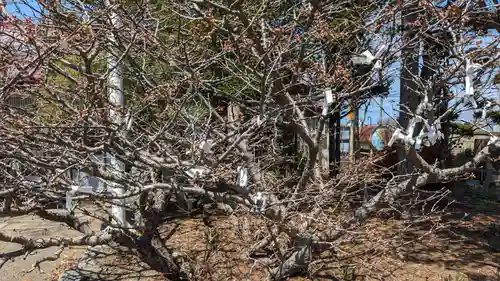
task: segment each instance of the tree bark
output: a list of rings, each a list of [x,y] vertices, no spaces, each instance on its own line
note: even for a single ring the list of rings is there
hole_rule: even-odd
[[[412,1],[402,9],[401,21],[403,28],[402,43],[403,41],[402,54],[401,76],[400,87],[400,103],[402,106],[399,110],[406,111],[415,112],[419,103],[419,99],[417,89],[417,85],[415,80],[418,76],[419,45],[420,41],[416,35],[418,31],[412,24],[415,23],[418,17],[418,1]],[[406,154],[403,148],[397,149],[398,159],[400,163],[399,170],[400,174],[406,174],[412,170],[411,163],[406,160]],[[408,127],[410,116],[404,112],[400,112],[398,123],[405,129]],[[402,1],[404,6],[404,1]]]

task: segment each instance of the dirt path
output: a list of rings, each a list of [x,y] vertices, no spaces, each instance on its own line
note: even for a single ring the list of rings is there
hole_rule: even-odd
[[[7,261],[0,270],[0,281],[50,281],[57,280],[66,269],[76,267],[87,275],[99,280],[134,281],[154,281],[159,280],[160,274],[141,262],[137,257],[121,249],[112,249],[106,246],[92,248],[90,257],[81,259],[88,247],[81,246],[77,247],[69,247],[65,249],[58,260],[43,262],[38,270],[36,269],[29,273],[34,263],[41,258],[52,256],[59,249],[55,247],[36,251],[24,258],[23,256]],[[0,218],[0,231],[7,234],[23,235],[32,239],[54,237],[78,237],[82,234],[61,223],[52,222],[33,215],[26,215],[8,218]],[[20,250],[22,246],[12,243],[0,242],[0,253],[5,254]],[[88,221],[94,231],[100,231],[100,221],[88,218],[82,218]],[[91,205],[85,207],[95,211]]]
[[[85,249],[84,247],[74,247],[65,249],[58,261],[50,261],[42,263],[40,267],[41,271],[35,270],[29,273],[25,272],[30,270],[35,262],[41,258],[47,257],[52,255],[57,251],[57,247],[50,248],[36,251],[26,257],[23,256],[7,261],[0,270],[1,274],[0,280],[18,281],[44,281],[53,280],[58,270],[68,266],[82,255]],[[65,237],[73,237],[80,236],[81,234],[60,223],[56,223],[42,219],[36,216],[27,215],[10,218],[0,218],[0,231],[9,234],[13,234],[22,235],[30,238]],[[0,242],[0,253],[4,254],[22,249],[19,244]]]
[[[390,251],[381,251],[375,255],[359,256],[355,259],[338,262],[332,261],[318,269],[311,278],[293,278],[289,280],[334,280],[345,273],[344,266],[356,264],[357,279],[345,279],[343,280],[428,281],[500,281],[500,254],[485,247],[485,243],[500,246],[500,233],[490,227],[500,223],[499,215],[471,214],[467,220],[458,221],[449,228],[456,234],[440,231],[414,239],[427,231],[416,227],[408,232],[400,232],[404,225],[398,227],[399,221],[374,220],[370,223],[370,229],[365,241],[391,241],[399,245],[386,245]],[[189,258],[194,264],[194,273],[200,278],[192,280],[265,280],[267,276],[266,270],[256,264],[250,264],[241,258],[241,253],[255,237],[259,222],[251,216],[246,222],[233,218],[218,218],[213,227],[208,227],[200,217],[168,222],[161,231],[167,245]],[[58,261],[45,262],[41,266],[41,271],[25,272],[31,269],[34,262],[41,258],[53,255],[57,249],[53,248],[38,251],[24,258],[20,257],[7,262],[0,271],[0,281],[55,281],[63,270],[75,264],[85,251],[86,247],[73,247],[65,250]],[[112,249],[103,246],[102,252],[82,263],[88,265],[95,262],[100,270],[97,280],[145,281],[163,280],[160,275],[131,254],[121,249]],[[10,234],[18,234],[33,238],[65,236],[69,238],[82,235],[62,224],[47,221],[35,216],[20,216],[11,218],[0,218],[0,231]],[[0,253],[7,253],[21,249],[17,244],[0,242]],[[92,228],[98,230],[100,224],[92,222]],[[395,236],[391,239],[382,239],[386,236]],[[403,241],[416,241],[407,245]],[[366,248],[367,244],[363,242],[361,248]]]

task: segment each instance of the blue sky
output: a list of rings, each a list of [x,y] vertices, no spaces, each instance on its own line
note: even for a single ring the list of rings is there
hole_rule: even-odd
[[[35,19],[39,16],[40,8],[40,7],[36,1],[30,0],[2,0],[4,3],[6,7],[7,12],[11,15],[14,15],[20,18],[29,17]]]

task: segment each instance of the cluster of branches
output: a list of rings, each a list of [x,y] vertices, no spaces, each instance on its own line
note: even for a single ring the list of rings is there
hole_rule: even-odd
[[[410,194],[429,183],[450,181],[476,169],[480,163],[490,158],[500,144],[495,138],[469,162],[459,167],[440,167],[427,162],[417,152],[418,144],[431,142],[439,128],[435,126],[459,110],[470,110],[474,106],[461,98],[448,109],[440,110],[451,98],[440,94],[443,88],[460,84],[465,75],[466,62],[489,56],[482,64],[482,73],[497,63],[496,40],[477,50],[466,50],[474,38],[466,37],[469,15],[475,12],[473,5],[461,9],[459,15],[421,1],[406,1],[403,6],[364,1],[261,1],[226,1],[192,0],[163,2],[149,1],[92,2],[90,6],[80,1],[54,1],[38,2],[42,11],[34,23],[5,18],[0,43],[1,54],[10,54],[10,61],[2,60],[0,67],[15,65],[18,70],[2,77],[0,113],[0,176],[2,181],[3,215],[35,214],[46,219],[65,223],[81,232],[83,236],[33,240],[0,232],[0,240],[22,244],[25,252],[54,246],[120,244],[137,250],[140,257],[175,280],[189,277],[182,264],[186,262],[163,244],[158,230],[174,205],[192,209],[191,198],[216,203],[210,206],[240,216],[258,216],[265,219],[266,238],[245,250],[248,255],[264,247],[272,248],[265,262],[275,280],[306,270],[321,251],[335,249],[366,219],[385,206],[397,203],[403,195]],[[427,58],[445,52],[451,53],[437,63],[433,62],[434,72],[426,76],[409,69],[410,91],[418,103],[404,107],[409,122],[402,122],[392,139],[410,159],[412,167],[388,180],[381,179],[381,170],[353,169],[338,174],[336,178],[325,178],[320,166],[321,145],[329,117],[336,112],[346,113],[347,99],[360,104],[385,84],[393,62],[417,49],[416,44],[424,41],[440,48],[425,48]],[[74,214],[77,210],[86,208],[84,202],[93,202],[102,206],[122,204],[135,213],[134,219],[124,223],[103,207],[111,219],[100,217],[110,228],[103,233],[92,230]],[[100,188],[71,200],[65,212],[54,212],[52,208],[87,185],[81,175],[90,175],[99,181]],[[367,49],[379,54],[365,72],[352,64],[352,56],[360,54]],[[124,106],[109,99],[116,77],[122,77]],[[419,16],[410,21],[403,19],[403,36],[399,36],[401,14],[411,8]],[[428,38],[431,30],[442,30],[448,34],[435,41]],[[17,95],[30,97],[29,107],[12,101]],[[376,193],[360,200],[367,185],[375,187]],[[43,72],[45,77],[26,84],[24,78]],[[378,52],[382,44],[386,45],[385,51]],[[484,87],[473,95],[477,99]],[[111,192],[118,187],[124,193]],[[330,90],[333,96],[324,98]]]

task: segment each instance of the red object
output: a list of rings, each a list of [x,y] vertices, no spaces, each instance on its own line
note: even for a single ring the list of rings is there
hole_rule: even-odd
[[[371,138],[373,133],[373,130],[377,127],[379,127],[376,125],[372,125],[368,126],[364,126],[360,128],[359,138],[360,142],[371,142]]]
[[[79,113],[79,120],[82,121],[84,117],[85,113],[86,115],[87,109],[82,109],[84,110],[80,110]]]
[[[224,110],[222,105],[221,104],[219,100],[217,108],[217,112],[220,114],[223,114],[223,110]]]

